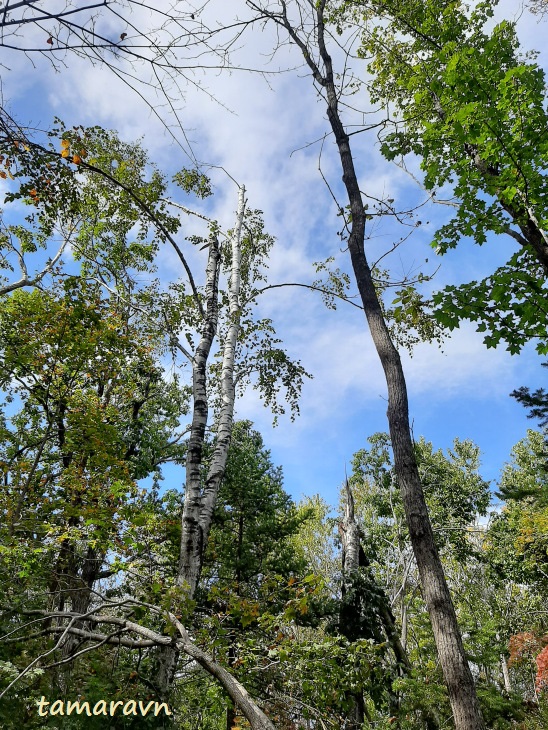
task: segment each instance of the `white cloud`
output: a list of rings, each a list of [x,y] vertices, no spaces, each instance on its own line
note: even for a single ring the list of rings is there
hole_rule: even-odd
[[[219,166],[210,170],[217,188],[215,197],[201,206],[225,228],[232,227],[236,205],[236,186],[219,167],[247,187],[249,206],[264,210],[266,229],[277,237],[270,263],[270,281],[310,281],[315,277],[310,263],[332,253],[348,268],[348,256],[336,235],[342,219],[336,217],[336,207],[318,171],[319,141],[328,128],[324,102],[318,100],[305,70],[268,77],[272,90],[260,75],[243,72],[196,74],[191,78],[208,93],[189,84],[178,103],[182,124],[198,159]],[[342,304],[335,314],[324,309],[317,294],[284,288],[264,295],[260,310],[274,319],[287,350],[301,359],[315,379],[304,384],[300,421],[277,431],[271,438],[290,447],[299,438],[306,460],[307,440],[321,427],[332,432],[342,411],[355,414],[376,406],[385,395],[384,378],[362,314]],[[68,67],[57,73],[41,60],[34,72],[21,54],[12,54],[6,61],[14,70],[4,75],[4,94],[25,114],[32,113],[29,97],[23,107],[23,94],[42,94],[39,116],[45,125],[55,113],[70,123],[98,124],[118,129],[122,138],[131,140],[142,136],[154,162],[172,172],[190,163],[143,101],[105,68],[93,67],[83,59],[68,58]],[[411,394],[442,406],[448,398],[506,397],[516,378],[518,363],[503,350],[487,351],[471,325],[464,325],[444,347],[445,355],[432,346],[420,345],[412,359],[403,358]],[[379,198],[388,195],[403,201],[418,194],[409,177],[380,158],[374,133],[352,136],[360,180],[366,193]],[[256,28],[245,35],[233,59],[248,68],[265,61],[275,35],[268,26],[263,33]],[[429,255],[427,247],[433,228],[426,226],[402,254],[387,261],[399,272]],[[341,191],[341,171],[332,137],[328,136],[322,146],[322,170],[337,196]],[[474,256],[445,261],[444,280],[474,277],[480,259]],[[252,391],[238,405],[239,416],[252,418],[264,430],[271,419]],[[368,245],[368,253],[375,257],[400,234],[393,225],[378,231]],[[284,46],[266,70],[301,65],[299,55]],[[530,45],[539,45],[540,32],[534,20],[524,14],[519,30]],[[175,254],[167,247],[161,258],[160,274],[167,278],[180,268]],[[180,239],[191,262],[203,265],[203,256],[181,239],[197,226],[186,221]],[[148,89],[149,100],[167,124],[174,122],[161,98]],[[231,15],[241,2],[210,3],[210,9]],[[439,208],[425,212],[425,220],[439,221]],[[514,3],[504,0],[501,11],[514,12]],[[147,20],[140,10],[134,24]],[[485,252],[482,267],[488,265],[489,251]],[[157,7],[168,7],[168,2],[158,0]],[[221,104],[213,103],[207,93],[220,100]],[[355,97],[355,104],[368,101]]]

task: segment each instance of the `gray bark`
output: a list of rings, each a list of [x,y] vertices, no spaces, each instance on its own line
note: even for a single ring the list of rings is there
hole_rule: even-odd
[[[284,1],[281,15],[271,17],[285,27],[290,37],[300,48],[317,84],[324,90],[327,107],[327,116],[337,145],[343,173],[342,178],[346,191],[351,213],[351,220],[348,247],[356,280],[372,338],[384,371],[388,393],[388,419],[394,457],[395,469],[402,497],[411,542],[419,571],[423,595],[428,609],[441,665],[457,730],[483,730],[484,726],[473,679],[465,653],[455,611],[435,543],[415,457],[409,422],[407,388],[400,357],[392,341],[381,307],[365,252],[365,213],[349,139],[340,117],[331,56],[327,50],[324,34],[324,14],[326,0],[316,3],[316,36],[322,70],[312,59],[310,51],[288,19]]]

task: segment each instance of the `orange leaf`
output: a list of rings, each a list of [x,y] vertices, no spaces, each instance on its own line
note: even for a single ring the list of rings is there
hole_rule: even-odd
[[[74,164],[80,164],[82,161],[81,157],[77,154],[74,154],[72,160]]]
[[[61,155],[64,159],[65,158],[69,157],[69,153],[70,154],[68,149],[63,149],[62,153],[61,151]]]

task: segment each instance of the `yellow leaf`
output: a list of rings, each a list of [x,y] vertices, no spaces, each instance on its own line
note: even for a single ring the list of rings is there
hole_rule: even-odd
[[[70,147],[70,141],[65,139],[62,139],[61,142],[61,147],[62,149],[66,149]]]
[[[68,149],[64,149],[61,153],[61,155],[64,159],[65,158],[69,157],[69,153],[70,154]]]

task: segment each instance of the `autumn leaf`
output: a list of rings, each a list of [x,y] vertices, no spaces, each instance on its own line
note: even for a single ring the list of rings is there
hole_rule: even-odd
[[[47,43],[51,45],[53,45],[53,38],[51,36],[47,39]]]
[[[120,40],[124,41],[127,36],[127,32],[126,34],[125,32],[120,35]]]
[[[79,164],[82,162],[82,158],[77,154],[74,154],[72,160],[74,164]]]

